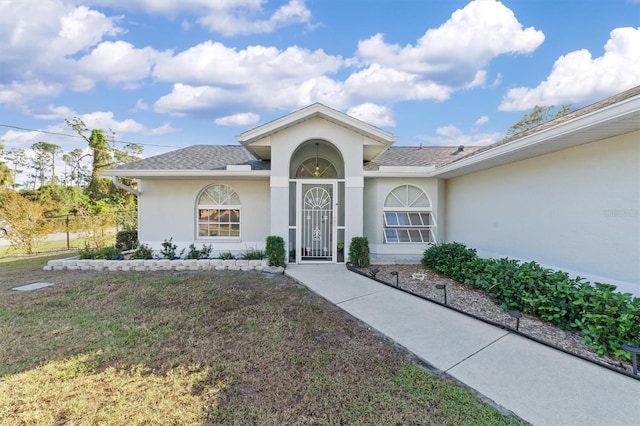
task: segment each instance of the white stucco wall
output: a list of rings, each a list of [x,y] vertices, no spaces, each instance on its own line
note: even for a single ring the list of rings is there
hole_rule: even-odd
[[[173,243],[178,245],[178,250],[188,247],[191,243],[195,243],[197,248],[201,248],[202,244],[212,244],[214,252],[225,251],[242,251],[251,248],[263,249],[266,237],[269,233],[270,214],[269,207],[269,182],[265,180],[182,180],[144,179],[139,184],[140,195],[139,202],[140,242],[149,244],[154,250],[159,250],[163,241],[173,237]],[[196,216],[196,208],[197,198],[201,190],[207,186],[216,183],[230,185],[239,195],[241,202],[241,238],[224,241],[197,237]]]
[[[507,257],[538,262],[546,266],[576,274],[593,281],[597,280],[618,285],[619,290],[640,294],[640,131],[629,134],[450,179],[446,181],[446,238],[447,242],[458,241],[478,250],[479,255],[489,257]]]
[[[383,210],[385,198],[396,187],[404,185],[413,185],[425,192],[431,201],[432,213],[437,225],[435,232],[438,242],[443,232],[443,213],[444,204],[441,200],[443,185],[441,179],[429,178],[367,178],[365,182],[364,195],[364,236],[368,237],[372,263],[401,263],[406,262],[419,263],[428,244],[385,244],[383,232],[384,226]]]

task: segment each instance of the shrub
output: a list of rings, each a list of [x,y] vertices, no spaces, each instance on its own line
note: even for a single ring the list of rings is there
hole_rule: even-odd
[[[212,245],[203,245],[202,249],[198,250],[193,243],[189,247],[189,251],[187,252],[186,259],[208,259],[212,250]]]
[[[164,240],[162,244],[162,248],[160,252],[163,257],[172,260],[180,258],[184,252],[184,248],[180,253],[180,255],[177,255],[177,245],[173,244],[172,237],[168,240]]]
[[[570,278],[566,272],[545,268],[535,262],[522,263],[512,259],[484,259],[477,257],[476,251],[458,243],[450,243],[433,246],[426,250],[422,262],[423,266],[461,282],[483,289],[505,310],[517,310],[534,315],[566,329],[574,328],[580,331],[583,337],[583,341],[603,355],[612,354],[628,359],[632,356],[619,347],[623,344],[640,345],[640,298],[616,292],[614,285],[597,283],[592,285],[581,278]]]
[[[98,249],[87,246],[79,251],[79,259],[102,259],[107,260],[122,259],[122,255],[120,250],[114,246],[108,247],[98,248]]]
[[[468,248],[463,244],[454,242],[443,244],[433,245],[425,251],[421,262],[423,266],[432,270],[450,277],[463,283],[466,276],[466,271],[469,266],[468,264],[477,258],[476,250]]]
[[[370,265],[370,253],[368,241],[367,237],[353,237],[349,249],[349,260],[351,264],[357,267],[366,267]]]
[[[267,256],[266,257],[265,251],[257,249],[258,248],[250,248],[245,251],[241,253],[240,252],[239,258],[245,260],[261,260],[266,258]]]
[[[116,235],[116,247],[123,251],[132,250],[135,248],[138,243],[138,234],[137,230],[125,230],[119,231]]]
[[[219,259],[224,260],[228,260],[235,259],[235,255],[229,251],[225,251],[227,252],[220,252],[218,256]]]
[[[286,253],[284,239],[279,236],[268,236],[266,239],[265,255],[268,260],[269,266],[285,266],[285,255]]]
[[[134,259],[144,259],[146,260],[153,259],[153,251],[148,245],[144,244],[137,247],[137,249],[132,253],[131,254],[131,258]]]

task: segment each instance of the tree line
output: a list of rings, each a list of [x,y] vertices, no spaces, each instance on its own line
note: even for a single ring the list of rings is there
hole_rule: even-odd
[[[89,224],[92,218],[100,216],[100,226],[108,226],[110,218],[115,217],[115,211],[136,210],[137,200],[134,195],[115,186],[110,179],[102,177],[102,171],[116,165],[139,159],[144,149],[140,144],[129,143],[120,148],[115,145],[115,132],[89,128],[82,120],[76,117],[65,122],[87,145],[83,148],[78,148],[65,153],[59,145],[45,141],[33,143],[30,150],[6,149],[0,140],[0,220],[8,224],[11,230],[8,236],[14,245],[31,254],[35,250],[38,239],[59,227],[61,222],[47,219],[63,216],[86,219],[81,223]],[[27,184],[18,184],[15,178],[21,174],[28,176]],[[64,164],[63,170],[59,170],[60,158]],[[124,182],[135,188],[135,181]]]

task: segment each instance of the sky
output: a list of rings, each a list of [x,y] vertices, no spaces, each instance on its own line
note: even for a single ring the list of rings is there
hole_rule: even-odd
[[[507,129],[535,106],[571,104],[574,110],[640,84],[640,0],[393,0],[0,0],[0,138],[6,149],[27,149],[38,140],[58,144],[66,152],[86,146],[64,122],[77,116],[91,128],[114,131],[117,143],[142,143],[145,157],[196,144],[236,144],[236,135],[316,102],[320,102],[397,135],[396,146],[435,145],[486,145],[501,140]]]

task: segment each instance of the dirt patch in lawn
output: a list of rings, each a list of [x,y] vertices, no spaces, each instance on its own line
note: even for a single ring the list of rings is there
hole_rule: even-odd
[[[141,423],[154,423],[161,403],[163,412],[178,412],[186,408],[197,415],[196,424],[514,424],[514,419],[481,402],[472,392],[424,369],[410,353],[283,275],[273,275],[256,272],[123,272],[42,271],[40,266],[11,266],[0,273],[0,343],[0,418],[12,424],[35,422],[125,424],[125,420]],[[54,282],[54,286],[28,292],[10,291],[11,287],[38,281]],[[22,401],[11,396],[25,395]]]
[[[368,268],[361,268],[360,272],[367,275],[374,268],[380,270],[375,277],[380,280],[395,285],[397,276],[391,275],[392,271],[398,272],[397,279],[399,288],[444,304],[444,289],[438,289],[436,285],[445,285],[447,294],[447,305],[462,311],[510,328],[516,328],[516,319],[503,310],[483,291],[450,279],[424,268],[420,265],[374,265]],[[633,368],[631,362],[615,357],[607,356],[600,356],[595,350],[583,343],[579,333],[562,329],[555,325],[531,315],[523,314],[519,322],[519,331],[523,334],[557,347],[571,353],[620,371],[631,373]]]

